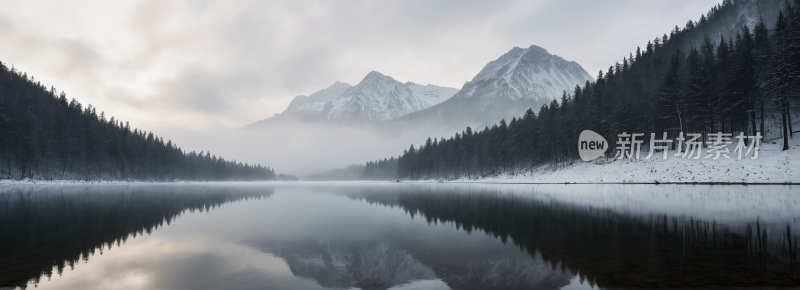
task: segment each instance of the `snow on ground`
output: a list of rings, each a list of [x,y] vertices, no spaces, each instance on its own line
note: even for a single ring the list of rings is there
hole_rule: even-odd
[[[297,183],[293,181],[184,181],[180,180],[168,181],[135,181],[105,180],[101,181],[67,180],[32,180],[27,178],[22,180],[18,180],[0,179],[0,186],[9,185],[27,185],[31,184],[52,185],[78,185],[101,184],[162,184],[166,183],[177,184],[219,184],[242,183],[250,184],[257,183],[266,183],[271,185],[292,184]]]
[[[95,181],[73,180],[32,180],[27,178],[22,180],[18,180],[0,179],[0,186],[5,185],[10,185],[37,184],[133,184],[160,183],[158,182],[134,181],[120,181],[116,180],[112,181],[105,180],[101,181]],[[190,183],[185,181],[171,181],[174,183]],[[171,182],[170,180],[165,182]]]
[[[660,153],[656,153],[649,159],[645,159],[648,152],[643,148],[639,159],[625,159],[619,160],[599,158],[591,162],[577,161],[571,165],[562,166],[561,168],[545,167],[534,169],[533,174],[528,171],[523,174],[511,175],[501,175],[475,180],[457,180],[463,182],[530,183],[692,183],[800,183],[800,136],[795,136],[794,140],[789,140],[790,149],[781,151],[783,139],[766,141],[761,144],[758,158],[754,160],[750,159],[753,153],[739,161],[734,153],[728,154],[732,159],[721,157],[717,160],[711,158],[705,159],[706,151],[702,152],[700,159],[683,159],[679,156],[673,156],[677,151],[671,150],[665,161]],[[735,142],[727,148],[733,153]]]

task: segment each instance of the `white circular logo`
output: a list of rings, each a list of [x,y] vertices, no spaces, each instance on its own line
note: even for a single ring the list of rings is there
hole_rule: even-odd
[[[578,147],[579,154],[582,160],[587,161],[592,161],[598,157],[603,156],[609,146],[608,142],[600,135],[590,130],[585,130],[581,132],[579,138]]]

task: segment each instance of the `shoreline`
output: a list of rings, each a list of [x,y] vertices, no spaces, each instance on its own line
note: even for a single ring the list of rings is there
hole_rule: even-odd
[[[230,183],[256,183],[269,182],[280,183],[293,182],[291,181],[270,180],[258,181],[182,181],[184,180],[176,181],[121,181],[111,180],[95,181],[73,180],[18,180],[0,179],[0,186],[12,185],[114,185],[131,184],[129,185],[140,184],[193,184]]]
[[[771,186],[778,185],[785,186],[800,185],[799,181],[785,182],[646,182],[642,181],[632,182],[538,182],[519,180],[510,180],[474,179],[472,180],[404,180],[399,182],[390,180],[351,180],[329,181],[215,181],[171,181],[157,182],[135,181],[112,181],[92,182],[67,180],[53,181],[18,181],[0,180],[0,186],[29,185],[121,185],[126,184],[133,185],[156,184],[201,184],[224,183],[251,183],[298,184],[319,184],[332,183],[336,184],[353,183],[378,183],[393,184],[397,183],[418,184],[487,184],[510,185],[736,185]]]
[[[613,184],[626,185],[800,185],[800,182],[787,182],[783,183],[775,182],[764,182],[760,183],[756,182],[751,183],[735,182],[502,182],[480,181],[468,182],[470,181],[445,181],[441,182],[435,181],[404,181],[399,183],[462,183],[467,184],[471,183],[478,184],[512,184],[547,185],[609,185]],[[389,183],[398,183],[392,181],[385,181]]]
[[[408,180],[398,179],[402,182],[415,183],[472,183],[495,184],[649,184],[656,185],[665,184],[688,185],[800,185],[800,138],[789,141],[791,147],[787,150],[782,150],[781,139],[765,141],[761,144],[758,158],[754,160],[747,157],[741,160],[731,153],[731,159],[685,159],[672,155],[675,151],[671,151],[667,159],[656,158],[646,159],[628,159],[598,158],[591,162],[575,161],[570,164],[546,165],[530,170],[526,169],[511,173],[502,173],[474,179],[469,178]],[[120,184],[155,184],[228,183],[244,183],[273,182],[277,184],[288,184],[309,182],[318,183],[332,182],[336,183],[349,182],[387,182],[394,183],[396,179],[382,181],[378,180],[326,181],[266,181],[186,181],[182,180],[164,181],[134,181],[112,180],[91,181],[79,180],[15,180],[1,179],[0,185],[23,185],[36,184],[59,185]]]

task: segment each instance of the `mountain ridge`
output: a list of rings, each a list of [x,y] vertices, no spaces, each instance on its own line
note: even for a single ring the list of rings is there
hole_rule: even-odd
[[[328,87],[308,96],[302,95],[296,96],[283,112],[276,114],[270,118],[253,123],[247,126],[273,121],[288,120],[295,120],[328,123],[378,123],[386,121],[436,105],[446,100],[456,93],[457,89],[429,84],[422,85],[409,81],[403,83],[376,71],[371,71],[357,84],[353,86],[337,81]]]
[[[525,48],[515,47],[495,60],[488,62],[473,79],[465,83],[453,97],[444,102],[426,109],[403,116],[391,122],[397,125],[416,125],[434,122],[441,125],[458,127],[488,125],[501,119],[520,115],[528,108],[536,108],[557,98],[565,91],[572,91],[575,86],[595,81],[576,61],[568,61],[536,45]]]

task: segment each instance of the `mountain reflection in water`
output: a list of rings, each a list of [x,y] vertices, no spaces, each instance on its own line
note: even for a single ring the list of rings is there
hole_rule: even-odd
[[[800,280],[796,258],[800,195],[790,186],[556,185],[404,184],[367,184],[341,183],[319,184],[218,183],[181,185],[5,186],[0,189],[0,287],[22,287],[94,289],[115,288],[292,289],[400,289],[404,288],[479,289],[558,289],[578,281],[594,287],[799,286]],[[117,272],[138,273],[133,285]],[[124,254],[98,256],[116,245]],[[109,287],[102,279],[115,281]],[[74,266],[82,260],[87,266]]]
[[[263,250],[272,252],[286,260],[294,275],[313,279],[323,286],[337,289],[355,287],[362,289],[387,289],[393,286],[421,280],[440,279],[453,289],[528,289],[532,287],[539,289],[558,289],[568,284],[572,276],[570,272],[553,268],[539,256],[531,257],[520,252],[508,253],[500,244],[482,248],[477,245],[469,245],[457,252],[448,252],[441,248],[433,250],[423,248],[421,243],[399,243],[398,247],[394,247],[384,241],[372,244],[319,241],[317,242],[296,242],[276,247],[264,247]]]

